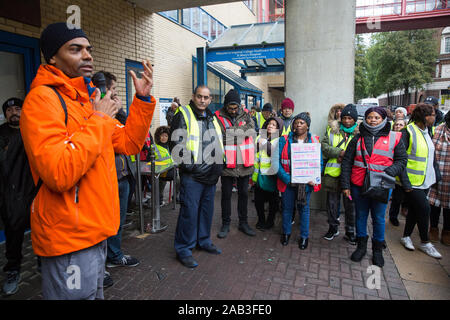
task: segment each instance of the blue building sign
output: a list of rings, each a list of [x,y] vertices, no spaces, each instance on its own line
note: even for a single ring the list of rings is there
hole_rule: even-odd
[[[285,50],[284,46],[276,46],[278,47],[257,48],[232,50],[228,49],[224,50],[208,50],[206,57],[207,62],[227,61],[244,60],[270,59],[280,59],[285,57]]]

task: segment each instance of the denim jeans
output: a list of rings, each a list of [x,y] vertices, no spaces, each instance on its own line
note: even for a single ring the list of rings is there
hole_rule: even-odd
[[[283,206],[282,217],[282,226],[284,234],[291,234],[292,224],[292,219],[294,210],[295,200],[297,197],[298,187],[293,187],[287,186],[285,192],[282,193],[282,202]],[[300,200],[297,201],[297,209],[299,213],[300,219],[300,236],[305,239],[308,238],[309,234],[310,206],[309,208],[311,192],[306,192],[306,204],[304,205],[301,204]]]
[[[384,241],[385,227],[385,213],[388,205],[369,198],[361,196],[361,187],[351,185],[351,194],[353,201],[355,205],[356,221],[356,237],[367,237],[367,222],[370,210],[370,213],[372,218],[373,230],[373,234],[372,238],[377,241],[382,242]],[[389,192],[392,193],[392,190]]]
[[[130,190],[129,180],[125,179],[119,182],[119,190],[120,212],[120,225],[117,234],[108,238],[107,241],[107,261],[116,261],[122,259],[123,255],[121,248],[121,241],[122,227],[124,224],[126,219],[126,215],[128,203],[128,197]]]

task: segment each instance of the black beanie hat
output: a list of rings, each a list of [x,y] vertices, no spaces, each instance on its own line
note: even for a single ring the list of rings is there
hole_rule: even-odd
[[[15,106],[22,107],[24,101],[18,98],[12,97],[5,101],[2,107],[3,111],[3,112],[6,118],[6,109],[9,107]]]
[[[241,101],[240,96],[236,90],[232,89],[225,95],[224,102],[224,106],[226,106],[230,104],[237,104],[239,107],[241,103]]]
[[[355,122],[357,122],[358,118],[358,113],[355,105],[353,104],[347,104],[342,111],[340,118],[341,116],[341,120],[343,116],[349,116],[354,119]]]
[[[273,111],[273,107],[272,104],[268,103],[264,104],[264,105],[262,109],[262,111],[268,111],[272,112]]]
[[[69,29],[66,22],[60,22],[48,25],[43,31],[40,38],[40,44],[42,52],[47,63],[49,63],[50,60],[58,51],[65,43],[75,38],[83,37],[89,39],[80,27],[80,29],[75,28],[73,29]]]
[[[311,120],[311,119],[308,113],[307,112],[303,112],[297,115],[296,115],[292,121],[291,126],[291,131],[294,132],[294,124],[297,119],[301,119],[306,122],[306,123],[308,127],[308,131],[309,131]]]

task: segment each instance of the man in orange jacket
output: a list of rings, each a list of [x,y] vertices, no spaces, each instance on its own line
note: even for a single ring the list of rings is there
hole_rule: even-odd
[[[20,127],[35,183],[40,179],[43,183],[31,206],[32,243],[35,254],[42,257],[42,291],[44,299],[103,299],[103,282],[106,253],[106,239],[117,233],[120,221],[118,189],[114,153],[138,154],[143,144],[151,122],[156,102],[150,93],[153,84],[152,67],[148,60],[143,62],[144,71],[141,80],[131,71],[136,92],[125,127],[113,118],[118,110],[117,102],[111,98],[111,90],[101,99],[99,89],[92,86],[90,79],[93,69],[92,47],[85,33],[80,29],[69,29],[65,22],[48,25],[41,35],[41,49],[47,64],[40,66],[23,106]],[[67,114],[63,111],[66,104]]]

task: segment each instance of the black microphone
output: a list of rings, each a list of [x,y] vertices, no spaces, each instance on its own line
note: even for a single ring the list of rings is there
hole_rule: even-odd
[[[93,78],[92,81],[95,86],[100,89],[101,94],[101,98],[103,98],[106,94],[107,90],[106,85],[106,80],[104,75],[102,72],[98,72]]]

